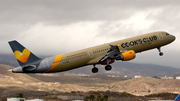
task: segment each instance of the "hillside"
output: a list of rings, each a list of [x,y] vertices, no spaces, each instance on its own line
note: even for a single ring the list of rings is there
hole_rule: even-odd
[[[60,73],[52,74],[31,74],[25,75],[27,74],[13,73],[12,73],[6,70],[10,69],[14,68],[13,67],[6,65],[4,65],[0,64],[0,92],[1,96],[11,96],[14,94],[20,93],[24,93],[26,95],[30,95],[34,94],[36,95],[41,94],[39,95],[46,94],[50,94],[53,92],[65,92],[80,91],[84,92],[93,91],[103,91],[108,92],[106,91],[119,92],[126,92],[135,95],[147,95],[157,93],[169,92],[170,93],[180,93],[180,80],[174,80],[176,79],[169,80],[159,79],[149,78],[131,79],[120,77],[110,77],[103,75],[82,76],[78,75],[64,75]]]
[[[151,64],[140,64],[128,62],[124,62],[120,61],[121,62],[116,62],[112,64],[112,70],[107,72],[106,70],[105,72],[104,66],[97,65],[97,66],[99,70],[98,74],[109,75],[123,76],[126,75],[130,77],[136,75],[141,75],[147,77],[159,76],[160,77],[168,76],[172,76],[176,74],[179,74],[180,73],[180,69],[170,67],[166,66],[163,66]],[[92,75],[94,73],[91,73],[91,68],[92,70],[93,66],[87,66],[85,67],[80,68],[73,70],[67,71],[67,73],[73,73],[80,74],[78,73],[88,74]]]
[[[60,82],[62,84],[74,84],[86,87],[94,87],[92,88],[97,89],[97,87],[102,87],[110,83],[112,83],[122,81],[129,79],[130,78],[119,77],[113,78],[115,77],[110,77],[103,75],[98,75],[86,76],[70,75],[54,74],[36,74],[38,75],[31,74],[27,74],[30,76],[44,82]]]
[[[180,92],[180,80],[173,79],[169,80],[171,79],[162,79],[146,78],[141,78],[139,79],[132,79],[124,81],[108,84],[108,85],[100,89],[100,90],[107,91],[107,90],[115,92],[125,92],[135,95],[147,95],[151,94],[167,92],[170,93],[174,93],[179,94]]]
[[[25,83],[38,82],[40,81],[27,75],[22,73],[18,73],[16,74],[6,70],[13,69],[14,67],[6,65],[0,64],[0,79],[2,80],[6,79],[4,80],[15,81],[20,81]]]
[[[60,82],[44,82],[35,78],[32,77],[25,74],[19,73],[13,73],[6,70],[8,70],[14,68],[14,67],[6,65],[0,64],[0,92],[1,96],[8,96],[19,93],[24,93],[28,95],[29,94],[37,94],[53,92],[54,90],[62,92],[78,91],[82,91],[86,90],[85,88],[78,85],[70,84],[60,84]],[[34,75],[36,75],[35,73]]]

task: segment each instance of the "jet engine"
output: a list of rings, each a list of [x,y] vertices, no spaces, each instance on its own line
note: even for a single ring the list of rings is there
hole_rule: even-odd
[[[121,53],[121,56],[117,58],[117,60],[128,61],[134,59],[136,55],[135,54],[134,50],[131,50]]]

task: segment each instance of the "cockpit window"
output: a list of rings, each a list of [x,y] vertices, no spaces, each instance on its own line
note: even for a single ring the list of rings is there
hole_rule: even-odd
[[[166,33],[167,37],[169,34],[170,33]]]

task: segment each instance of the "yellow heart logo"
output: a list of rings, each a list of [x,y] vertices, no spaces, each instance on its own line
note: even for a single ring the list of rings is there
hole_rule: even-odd
[[[17,59],[23,63],[25,63],[28,59],[30,55],[30,51],[26,49],[24,49],[22,53],[19,51],[15,51],[14,54],[16,58]]]

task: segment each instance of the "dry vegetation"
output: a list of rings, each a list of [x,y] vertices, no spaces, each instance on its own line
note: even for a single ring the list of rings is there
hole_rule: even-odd
[[[180,92],[180,80],[172,79],[163,79],[147,78],[142,78],[138,79],[134,79],[118,82],[109,84],[109,85],[102,88],[100,89],[105,91],[107,90],[119,92],[127,92],[131,94],[140,96],[145,95],[153,94],[158,93],[165,93],[163,92],[174,93],[179,94]]]
[[[50,99],[57,96],[58,95],[81,95],[85,96],[96,95],[100,95],[102,96],[107,95],[113,98],[127,97],[136,101],[139,99],[143,100],[141,99],[150,98],[155,98],[157,97],[163,99],[169,99],[165,97],[162,96],[168,96],[165,94],[173,93],[177,93],[169,97],[170,99],[175,98],[176,94],[180,92],[180,80],[165,80],[150,78],[132,79],[120,77],[109,77],[101,75],[87,76],[67,76],[60,74],[17,74],[7,71],[8,69],[12,69],[13,67],[5,65],[0,65],[0,96],[2,99],[8,97],[16,96],[18,93],[22,93],[26,98],[33,98],[31,97],[38,98],[45,98]],[[163,94],[156,95],[150,95],[148,94],[154,94],[157,93],[161,93]],[[134,95],[138,95],[139,97],[134,96]],[[167,93],[164,94],[164,92],[169,92]],[[143,96],[145,95],[149,95],[149,96]]]

